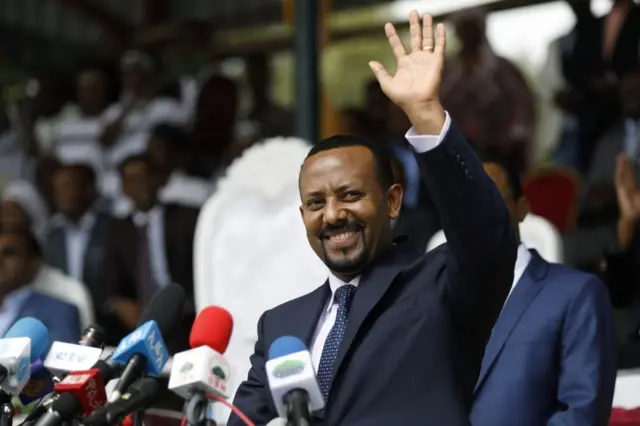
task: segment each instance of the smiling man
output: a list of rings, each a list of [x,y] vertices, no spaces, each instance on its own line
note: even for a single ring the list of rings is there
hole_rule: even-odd
[[[469,425],[468,412],[486,343],[510,288],[516,254],[516,240],[505,203],[477,157],[440,105],[438,97],[445,50],[444,26],[438,25],[435,41],[432,18],[426,14],[422,26],[417,11],[410,14],[411,52],[407,53],[391,23],[384,28],[398,62],[396,76],[392,76],[376,61],[370,64],[385,94],[405,112],[413,126],[406,136],[414,151],[423,177],[450,243],[424,255],[402,241],[392,239],[392,221],[398,217],[402,206],[402,186],[394,184],[388,156],[378,146],[351,136],[335,136],[319,142],[309,153],[300,171],[301,214],[310,245],[330,270],[328,280],[316,290],[264,313],[258,324],[258,337],[247,380],[238,389],[234,403],[256,424],[265,424],[277,416],[265,372],[265,354],[274,340],[283,335],[297,336],[309,346],[326,409],[313,414],[313,425],[407,425],[431,423],[450,426]],[[243,423],[233,413],[227,425],[236,426]]]

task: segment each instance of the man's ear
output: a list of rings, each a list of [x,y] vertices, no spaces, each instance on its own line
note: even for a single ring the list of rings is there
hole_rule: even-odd
[[[522,196],[517,202],[516,206],[516,210],[517,218],[519,223],[523,221],[526,216],[530,213],[530,205],[529,201],[526,197]]]
[[[400,213],[402,206],[403,194],[403,190],[401,185],[397,184],[392,184],[389,188],[387,192],[387,197],[388,211],[390,219],[393,220],[397,219]]]

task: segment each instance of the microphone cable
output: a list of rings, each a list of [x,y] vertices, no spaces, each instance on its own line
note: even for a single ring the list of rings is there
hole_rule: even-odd
[[[205,394],[204,397],[210,401],[219,402],[230,408],[243,422],[247,426],[255,426],[255,424],[238,408],[230,402],[218,395],[212,394]],[[187,426],[189,422],[186,415],[182,417],[181,426]]]

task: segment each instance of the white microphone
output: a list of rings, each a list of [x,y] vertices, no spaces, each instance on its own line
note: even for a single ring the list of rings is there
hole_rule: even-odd
[[[173,358],[173,362],[168,387],[172,391],[186,399],[198,393],[212,393],[226,399],[230,398],[229,389],[233,374],[231,366],[222,355],[227,348],[233,327],[233,320],[229,312],[222,308],[213,305],[202,310],[194,321],[190,334],[189,342],[192,349],[175,354]]]
[[[0,388],[5,392],[12,395],[18,395],[22,390],[30,378],[30,365],[43,355],[49,344],[48,330],[44,324],[35,318],[26,317],[19,320],[8,330],[3,339],[0,339]]]
[[[269,422],[266,426],[287,426],[287,421],[284,419],[280,417],[277,417]]]
[[[102,349],[98,347],[93,347],[56,341],[52,344],[51,348],[44,361],[44,367],[57,377],[61,377],[73,371],[82,371],[91,369],[96,362],[100,359],[102,353]]]
[[[169,389],[187,400],[186,407],[186,416],[189,424],[202,424],[204,420],[211,424],[215,424],[213,404],[204,397],[205,394],[214,394],[222,398],[227,399],[231,396],[229,392],[231,382],[233,378],[233,371],[230,365],[222,355],[227,348],[233,327],[233,320],[228,311],[219,307],[212,306],[204,309],[199,313],[192,327],[189,341],[192,349],[175,354],[168,385]]]
[[[269,358],[265,366],[270,389],[279,416],[286,419],[290,423],[295,425],[310,424],[311,412],[324,408],[325,402],[318,384],[312,362],[311,355],[302,341],[295,336],[282,336],[274,341],[269,348]]]

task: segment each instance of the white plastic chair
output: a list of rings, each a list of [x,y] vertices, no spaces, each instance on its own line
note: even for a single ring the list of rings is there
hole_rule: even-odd
[[[530,213],[525,218],[520,224],[520,234],[522,242],[529,248],[534,249],[539,253],[542,258],[552,263],[563,263],[563,248],[561,236],[556,227],[544,218]],[[428,244],[427,251],[430,251],[446,242],[446,237],[442,229],[431,238]]]
[[[300,201],[298,185],[299,170],[311,146],[302,140],[275,138],[252,147],[230,166],[225,177],[221,180],[217,190],[202,208],[196,229],[194,253],[196,308],[200,310],[209,305],[217,305],[227,308],[234,318],[234,330],[225,358],[237,369],[232,380],[231,393],[235,395],[238,385],[246,378],[250,366],[249,359],[257,339],[257,322],[263,312],[285,302],[310,292],[322,284],[327,276],[327,269],[309,246],[299,210]],[[216,404],[215,418],[219,425],[226,423],[229,411],[220,404]]]

